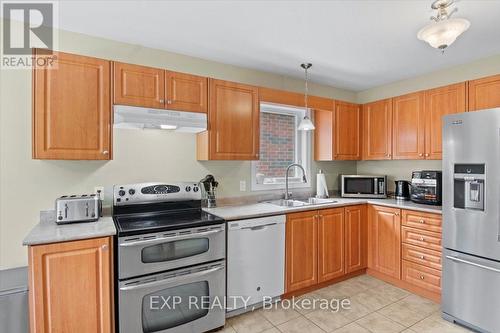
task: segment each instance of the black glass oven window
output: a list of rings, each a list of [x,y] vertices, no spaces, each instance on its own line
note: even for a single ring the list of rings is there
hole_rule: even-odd
[[[189,239],[167,242],[143,248],[141,252],[141,259],[143,263],[154,263],[170,261],[193,256],[207,252],[209,249],[209,238],[195,238],[193,239]]]
[[[150,333],[165,330],[191,322],[207,315],[209,311],[210,302],[209,297],[209,285],[208,281],[201,281],[159,290],[155,292],[145,295],[142,300],[142,327],[144,333]]]
[[[372,178],[349,178],[344,180],[345,181],[344,188],[346,194],[373,194],[375,189],[374,188],[374,179]]]

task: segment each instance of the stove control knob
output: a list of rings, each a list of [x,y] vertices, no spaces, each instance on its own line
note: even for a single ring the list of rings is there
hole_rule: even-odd
[[[193,187],[193,190],[194,192],[198,192],[199,188],[197,187]]]
[[[130,195],[134,195],[135,193],[135,189],[129,189],[129,193]]]
[[[186,186],[185,190],[186,192],[190,192],[191,191],[191,187],[190,186]]]
[[[127,193],[123,190],[121,190],[118,192],[119,196],[123,196]]]

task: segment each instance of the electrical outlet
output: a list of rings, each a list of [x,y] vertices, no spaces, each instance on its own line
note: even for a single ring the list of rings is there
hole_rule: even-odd
[[[240,181],[240,191],[246,191],[246,181]]]
[[[94,193],[100,193],[101,197],[104,195],[104,187],[102,186],[95,186],[94,189]]]

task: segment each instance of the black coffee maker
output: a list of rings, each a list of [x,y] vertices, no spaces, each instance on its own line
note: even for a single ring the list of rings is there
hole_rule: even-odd
[[[395,196],[397,200],[410,200],[410,188],[411,186],[409,181],[403,180],[398,180],[396,181],[395,182],[396,188],[395,192]]]

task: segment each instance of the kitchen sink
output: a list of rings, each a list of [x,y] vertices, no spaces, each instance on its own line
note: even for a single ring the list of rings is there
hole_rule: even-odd
[[[302,201],[310,205],[316,205],[327,204],[336,203],[337,201],[337,200],[326,198],[321,198],[312,197],[299,201]]]
[[[275,205],[282,207],[298,207],[314,205],[318,205],[336,203],[337,201],[333,199],[324,198],[320,198],[310,197],[311,198],[303,199],[294,199],[284,200],[284,199],[272,201],[268,201],[267,203]]]
[[[280,200],[268,201],[267,203],[275,205],[282,207],[299,207],[311,205],[311,204],[306,201],[295,200],[291,199],[287,200],[282,199]]]

